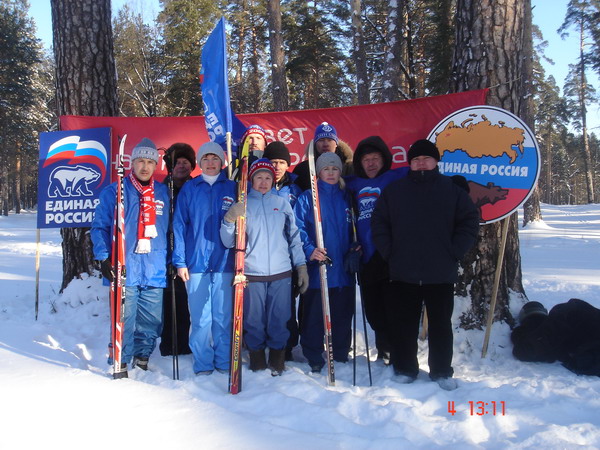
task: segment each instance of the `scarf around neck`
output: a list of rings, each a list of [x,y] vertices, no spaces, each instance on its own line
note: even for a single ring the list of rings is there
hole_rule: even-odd
[[[151,243],[150,239],[157,237],[156,220],[156,212],[154,192],[154,178],[150,178],[148,185],[143,186],[137,178],[130,172],[129,177],[131,182],[140,195],[139,214],[137,228],[137,234],[138,240],[135,253],[149,253],[151,250]]]

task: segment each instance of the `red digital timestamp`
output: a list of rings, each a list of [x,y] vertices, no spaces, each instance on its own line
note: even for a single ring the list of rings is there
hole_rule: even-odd
[[[506,415],[506,401],[491,401],[487,402],[483,401],[468,401],[469,408],[469,412],[471,416],[475,415],[480,416],[492,415],[493,416],[502,415],[502,416]],[[455,405],[455,401],[448,401],[448,413],[453,416],[457,413]]]

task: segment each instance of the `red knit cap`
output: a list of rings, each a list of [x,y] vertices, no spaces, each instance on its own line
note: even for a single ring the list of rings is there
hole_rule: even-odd
[[[273,166],[270,161],[266,158],[262,158],[255,161],[251,166],[249,170],[249,175],[248,177],[251,181],[253,177],[257,172],[263,170],[269,171],[272,175],[275,180],[275,170]]]
[[[265,145],[267,140],[267,139],[265,130],[260,126],[255,124],[249,126],[244,133],[241,139],[240,140],[240,147],[242,146],[244,141],[248,135],[253,134],[260,134],[263,138],[265,141]]]

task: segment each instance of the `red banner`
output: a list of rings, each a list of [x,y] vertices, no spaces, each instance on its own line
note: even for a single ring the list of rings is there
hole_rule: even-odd
[[[284,142],[291,152],[292,166],[305,159],[305,146],[313,137],[315,128],[322,122],[328,122],[336,128],[339,138],[354,148],[361,139],[378,134],[389,146],[393,155],[394,168],[406,164],[406,153],[410,145],[418,139],[425,138],[440,121],[453,112],[466,107],[485,104],[487,89],[460,93],[402,101],[337,108],[237,115],[245,125],[258,124],[266,130],[269,142],[276,140]],[[180,117],[116,117],[60,116],[61,130],[69,130],[105,127],[112,127],[113,148],[118,148],[118,138],[127,133],[125,168],[129,163],[127,157],[135,145],[144,137],[150,138],[158,147],[167,148],[175,142],[187,142],[195,149],[209,140],[205,127],[203,116]],[[166,173],[166,168],[161,161],[157,173],[160,180]]]

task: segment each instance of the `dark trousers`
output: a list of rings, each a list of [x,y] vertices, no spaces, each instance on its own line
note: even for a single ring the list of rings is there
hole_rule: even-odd
[[[355,292],[355,286],[329,288],[329,298],[332,334],[333,360],[343,362],[347,361],[352,339],[352,319],[354,310]],[[300,334],[300,342],[304,355],[308,360],[310,365],[324,365],[324,360],[322,355],[324,348],[324,331],[322,307],[321,293],[320,289],[308,289],[303,296],[302,303],[303,307]]]
[[[178,276],[170,282],[175,282],[176,314],[177,342],[177,354],[190,354],[189,341],[190,319],[188,304],[188,298],[185,284]],[[172,292],[170,284],[164,291],[163,298],[163,327],[159,349],[162,356],[173,355],[172,344],[173,340],[172,325]]]
[[[416,377],[419,370],[417,355],[418,351],[418,335],[423,302],[426,306],[428,321],[428,333],[430,378],[435,379],[453,376],[452,362],[453,350],[453,335],[451,318],[454,304],[454,284],[419,285],[392,281],[389,286],[388,294],[385,300],[388,336],[391,344],[391,361],[396,373]]]
[[[375,334],[375,342],[379,357],[383,356],[383,352],[390,352],[390,346],[388,338],[386,336],[386,321],[385,298],[388,281],[381,281],[366,283],[361,276],[361,285],[360,287],[361,297],[365,310],[365,315],[368,322]]]

